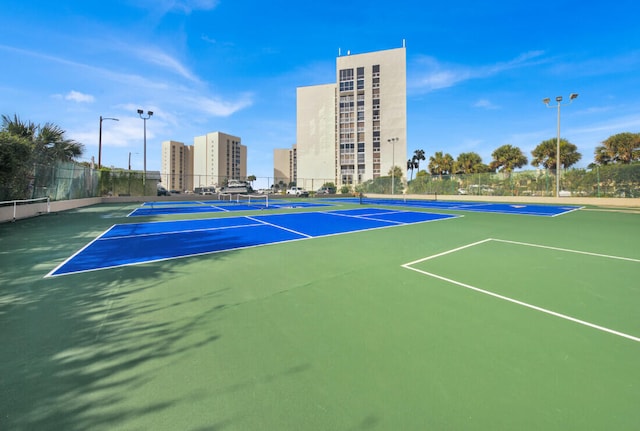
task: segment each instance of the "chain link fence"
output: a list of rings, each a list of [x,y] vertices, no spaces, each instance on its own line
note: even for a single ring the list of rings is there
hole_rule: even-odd
[[[284,194],[286,189],[294,185],[304,188],[312,193],[328,185],[338,193],[366,193],[391,194],[393,189],[396,194],[506,196],[533,196],[548,197],[555,196],[557,176],[552,172],[541,170],[514,172],[509,175],[501,173],[431,176],[422,171],[414,179],[393,178],[386,176],[353,185],[343,185],[336,183],[334,179],[299,178],[294,182],[284,178],[251,176],[237,180],[247,182],[254,191]],[[107,196],[156,196],[158,182],[173,193],[195,192],[193,188],[183,190],[170,187],[168,178],[164,178],[157,172],[147,172],[146,179],[142,171],[98,169],[71,162],[61,162],[51,165],[36,165],[30,173],[18,178],[13,178],[0,184],[0,201],[49,197],[52,201]],[[560,179],[560,196],[640,198],[640,162],[635,164],[598,166],[591,169],[573,169],[565,171]],[[184,181],[185,183],[215,185],[219,191],[232,181],[223,178],[195,176]]]

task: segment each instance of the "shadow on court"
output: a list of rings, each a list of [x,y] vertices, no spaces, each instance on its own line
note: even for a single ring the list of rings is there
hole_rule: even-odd
[[[127,394],[137,391],[141,385],[153,385],[157,374],[163,372],[156,367],[206,347],[224,336],[216,330],[215,321],[227,306],[219,297],[224,289],[218,287],[205,294],[196,290],[187,290],[179,295],[167,295],[158,302],[151,293],[160,277],[165,283],[182,275],[176,264],[172,262],[83,274],[82,278],[42,279],[54,262],[59,261],[87,243],[87,237],[107,228],[113,222],[105,218],[102,226],[95,225],[100,216],[86,214],[89,210],[51,215],[0,226],[0,242],[3,252],[0,256],[0,315],[2,342],[0,361],[3,365],[0,387],[0,430],[67,430],[112,429],[138,422],[188,401],[162,396],[132,405],[127,402]],[[211,423],[209,429],[223,429],[229,422]],[[102,209],[114,216],[121,212],[116,208]],[[223,259],[225,255],[212,255],[206,259]],[[189,419],[185,418],[184,429],[189,429]]]

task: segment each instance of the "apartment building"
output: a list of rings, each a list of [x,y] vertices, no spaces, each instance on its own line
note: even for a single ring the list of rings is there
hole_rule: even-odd
[[[297,181],[297,145],[294,144],[291,149],[274,149],[273,157],[274,159],[274,170],[273,175],[275,184],[284,183],[286,186]]]
[[[193,190],[193,146],[188,146],[181,142],[171,140],[162,142],[161,151],[162,151],[161,164],[161,182],[167,190],[175,190],[180,191]]]
[[[245,180],[247,175],[247,147],[241,144],[241,138],[220,132],[214,132],[194,138],[194,145],[189,146],[177,141],[166,141],[162,142],[161,182],[167,190],[192,191],[199,187],[220,186],[226,180]]]
[[[214,186],[221,186],[225,181],[232,180],[245,180],[247,176],[247,147],[241,144],[241,140],[239,137],[220,132],[212,132],[202,136],[198,136],[194,138],[193,152],[193,170],[194,188]]]
[[[300,186],[312,188],[312,182],[331,180],[338,185],[354,185],[386,175],[394,165],[400,168],[406,178],[406,47],[354,55],[349,54],[337,57],[335,83],[297,88],[297,179]]]

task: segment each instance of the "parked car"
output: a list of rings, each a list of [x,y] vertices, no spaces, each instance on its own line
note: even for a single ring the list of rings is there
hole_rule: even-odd
[[[195,194],[204,195],[214,195],[216,192],[215,186],[207,186],[203,187],[196,187],[194,191]]]
[[[300,197],[308,197],[309,195],[308,191],[307,191],[303,188],[302,188],[294,186],[290,188],[286,191],[287,196],[288,195],[294,195]]]
[[[169,191],[160,184],[158,184],[157,187],[157,196],[168,196],[170,195]]]
[[[316,191],[316,194],[334,194],[336,193],[336,189],[331,187],[322,187]]]

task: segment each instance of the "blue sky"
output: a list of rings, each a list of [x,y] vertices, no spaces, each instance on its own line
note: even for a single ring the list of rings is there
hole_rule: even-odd
[[[640,132],[640,5],[634,0],[607,2],[541,0],[536,2],[463,0],[450,2],[392,1],[326,1],[320,2],[217,0],[145,0],[75,1],[25,0],[3,4],[0,16],[0,113],[39,123],[54,122],[67,131],[67,136],[86,145],[85,161],[98,156],[99,117],[117,117],[119,121],[103,121],[102,165],[126,168],[131,153],[132,169],[143,169],[143,122],[136,114],[138,108],[155,111],[147,126],[147,170],[160,170],[160,142],[170,139],[192,144],[193,137],[217,130],[239,136],[248,148],[248,173],[264,178],[272,175],[273,148],[289,148],[296,140],[296,87],[333,82],[338,52],[355,54],[400,47],[405,39],[407,50],[407,159],[419,148],[429,156],[441,150],[455,157],[462,152],[476,151],[487,164],[494,149],[506,143],[520,147],[527,156],[540,142],[556,136],[556,109],[546,109],[541,99],[580,93],[573,104],[562,108],[562,137],[577,145],[583,157],[577,166],[584,167],[593,161],[593,149],[613,133]]]

